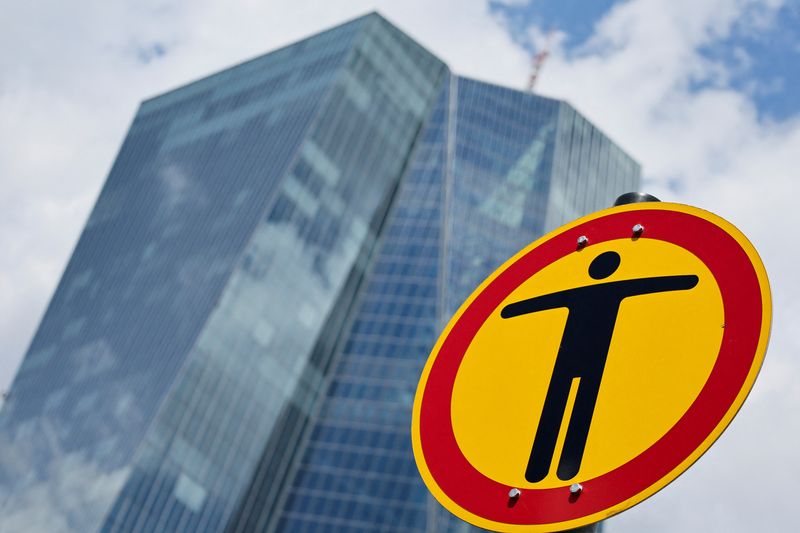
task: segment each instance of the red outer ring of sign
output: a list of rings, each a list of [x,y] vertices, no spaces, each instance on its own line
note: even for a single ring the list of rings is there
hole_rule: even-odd
[[[673,471],[696,450],[719,425],[744,385],[757,351],[762,321],[762,304],[759,280],[747,254],[733,237],[708,220],[682,212],[652,209],[613,213],[569,229],[536,247],[500,273],[463,312],[442,344],[428,376],[420,411],[420,442],[426,463],[435,481],[445,494],[462,508],[485,519],[506,524],[531,525],[556,523],[576,519],[606,510],[640,493]],[[587,235],[590,245],[584,252],[591,253],[591,244],[631,236],[631,226],[644,223],[647,238],[663,240],[684,248],[703,261],[716,278],[722,297],[726,324],[718,357],[705,385],[686,413],[661,439],[631,461],[597,478],[581,481],[584,488],[580,498],[570,503],[564,488],[525,489],[524,502],[508,507],[508,487],[483,475],[469,463],[457,445],[452,426],[451,398],[458,367],[474,336],[488,317],[514,289],[544,267],[575,250],[576,239],[581,235]]]

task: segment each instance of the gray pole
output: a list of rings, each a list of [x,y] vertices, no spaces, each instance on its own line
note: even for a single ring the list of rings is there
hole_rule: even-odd
[[[626,205],[626,204],[646,202],[659,202],[660,200],[654,196],[646,193],[634,192],[629,192],[619,196],[614,202],[614,206]],[[602,521],[570,530],[564,533],[599,533],[603,531],[603,522]]]
[[[636,192],[629,192],[621,195],[614,201],[614,206],[626,205],[626,204],[646,202],[659,202],[660,200],[654,196],[646,193]]]

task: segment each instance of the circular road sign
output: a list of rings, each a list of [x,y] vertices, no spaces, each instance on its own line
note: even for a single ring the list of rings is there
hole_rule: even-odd
[[[771,303],[766,272],[753,246],[734,226],[709,212],[679,204],[645,203],[614,207],[579,219],[537,240],[503,264],[472,293],[446,326],[425,365],[415,397],[412,426],[413,449],[421,477],[437,500],[455,515],[477,526],[500,531],[553,531],[574,528],[609,517],[645,499],[677,477],[705,452],[734,417],[752,386],[764,357],[770,329]]]

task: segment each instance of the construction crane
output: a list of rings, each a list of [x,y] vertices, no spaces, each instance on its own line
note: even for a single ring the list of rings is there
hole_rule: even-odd
[[[532,93],[537,80],[548,57],[550,52],[550,47],[554,32],[551,28],[547,33],[542,47],[532,58],[531,72],[528,80],[527,91]]]

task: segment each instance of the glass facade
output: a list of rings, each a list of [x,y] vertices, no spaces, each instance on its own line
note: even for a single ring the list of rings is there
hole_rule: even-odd
[[[409,435],[411,406],[419,373],[441,327],[478,282],[514,252],[544,232],[576,216],[610,205],[618,194],[638,188],[639,166],[566,103],[451,75],[444,64],[377,15],[372,14],[142,103],[0,414],[0,530],[61,532],[228,531],[458,531],[466,527],[430,499],[415,469]]]
[[[327,390],[293,464],[277,509],[270,509],[256,520],[257,506],[241,509],[248,520],[229,531],[463,531],[471,528],[439,507],[419,480],[411,449],[410,420],[415,388],[425,360],[442,327],[473,289],[507,258],[544,232],[572,218],[575,212],[589,212],[610,206],[620,191],[637,189],[640,167],[565,103],[455,76],[449,76],[420,138],[399,190],[331,370]]]

